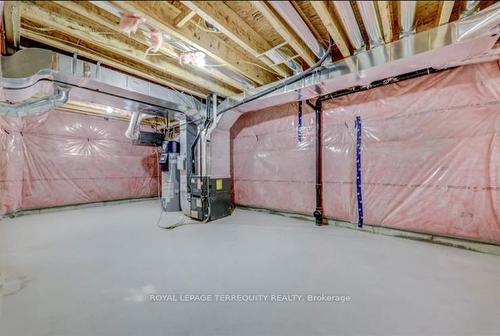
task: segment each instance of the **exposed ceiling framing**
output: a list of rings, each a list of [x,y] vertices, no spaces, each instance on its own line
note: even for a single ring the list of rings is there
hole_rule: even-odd
[[[455,1],[443,1],[440,6],[440,11],[438,25],[442,25],[448,23],[450,19],[453,9]]]
[[[347,57],[351,55],[348,45],[346,41],[345,34],[342,32],[340,23],[333,15],[333,10],[329,6],[328,1],[311,1],[311,4],[320,18],[322,23],[326,28],[333,41],[337,46],[344,57]]]
[[[46,27],[55,29],[63,33],[77,38],[82,41],[90,42],[107,49],[126,59],[143,63],[148,66],[159,71],[163,71],[167,74],[173,76],[177,75],[185,81],[224,96],[230,95],[235,93],[234,91],[227,89],[213,81],[199,75],[197,76],[187,69],[161,58],[155,57],[143,57],[146,51],[147,47],[131,41],[126,41],[117,38],[112,35],[94,31],[89,27],[34,5],[29,7],[24,7],[23,16],[33,22],[39,23]]]
[[[394,16],[392,10],[391,1],[378,1],[377,3],[383,31],[385,43],[389,43],[393,41],[393,32],[392,34],[393,26],[393,18]]]
[[[96,23],[117,33],[121,33],[118,27],[118,18],[108,15],[106,16],[101,9],[84,1],[55,1],[55,3],[75,13],[91,19]],[[240,90],[244,90],[244,86],[241,83],[222,73],[216,68],[199,67],[195,70],[208,74],[212,77]],[[160,49],[159,52],[164,55],[171,57],[176,60],[179,58],[179,52],[170,45],[165,43]],[[146,35],[143,31],[139,33],[130,35],[132,39],[146,46],[150,45]],[[183,17],[178,23],[180,27],[187,23],[192,16],[191,13],[195,14],[191,11],[187,9],[188,13],[182,13]]]
[[[231,96],[252,87],[269,84],[294,73],[286,64],[275,64],[276,58],[266,56],[267,52],[274,49],[291,58],[305,69],[315,63],[318,58],[294,27],[294,22],[287,22],[268,2],[262,1],[100,1],[5,1],[4,6],[3,23],[7,53],[11,53],[23,46],[42,45],[68,53],[77,53],[81,56],[131,74],[202,98],[212,92],[222,96]],[[354,51],[332,1],[292,1],[293,7],[319,43],[325,48],[330,35],[335,44],[335,59],[351,56]],[[416,32],[424,31],[457,19],[463,6],[462,1],[417,1]],[[398,13],[399,1],[375,1],[385,44],[399,39]],[[119,28],[120,15],[126,13],[134,14],[145,19],[146,23],[137,32],[126,36]],[[187,51],[202,51],[206,56],[206,66],[179,64],[180,55]],[[150,45],[150,32],[153,28],[162,31],[165,42],[156,53],[145,54]],[[360,19],[356,1],[350,2],[362,35],[366,38],[367,34]],[[485,8],[496,1],[481,1],[480,7]]]
[[[255,57],[257,57],[273,47],[271,44],[256,32],[233,11],[230,7],[225,4],[220,2],[200,1],[182,1],[182,3],[206,21],[213,25],[220,31],[244,49]],[[283,65],[275,68],[275,71],[284,77],[291,75],[291,71]],[[268,66],[272,66],[272,61],[265,56],[260,59]]]
[[[313,53],[305,44],[292,30],[286,23],[272,8],[267,2],[261,1],[251,1],[252,5],[257,8],[271,25],[283,38],[302,58],[309,66],[313,65],[316,61]]]
[[[270,71],[265,69],[265,65],[247,54],[239,47],[236,44],[232,45],[218,34],[200,29],[199,26],[190,22],[179,29],[173,25],[174,20],[182,11],[175,6],[167,2],[142,1],[136,2],[114,1],[113,5],[125,11],[134,13],[144,18],[152,25],[162,30],[173,37],[198,49],[204,52],[212,58],[239,73],[246,76],[261,85],[275,81],[278,78]]]

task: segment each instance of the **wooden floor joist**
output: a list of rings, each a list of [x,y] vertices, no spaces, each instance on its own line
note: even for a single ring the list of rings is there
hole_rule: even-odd
[[[20,46],[20,2],[16,1],[5,1],[3,9],[3,15],[5,34],[6,45],[8,53],[14,53]]]
[[[455,1],[442,1],[440,8],[439,19],[437,25],[439,26],[448,23],[449,21],[454,7]]]
[[[229,46],[224,39],[220,37],[217,33],[208,32],[189,22],[180,28],[175,27],[175,19],[182,11],[168,2],[161,2],[161,6],[155,6],[155,2],[147,1],[125,2],[127,1],[112,1],[113,5],[124,11],[134,13],[139,16],[146,19],[148,23],[164,31],[173,37],[190,45],[202,51],[216,61],[227,65],[227,67],[247,77],[260,85],[262,85],[276,81],[279,78],[269,70],[263,69],[266,65],[260,62],[256,62],[254,58],[247,54],[242,50]]]
[[[119,30],[119,26],[115,23],[101,16],[95,7],[86,2],[62,1],[53,1],[58,5],[75,13],[90,18],[97,24],[107,28],[119,34],[124,34]],[[231,86],[240,90],[244,90],[245,86],[240,82],[222,73],[217,68],[204,67],[200,67],[193,69],[194,65],[189,69],[204,73]],[[177,61],[179,57],[179,53],[172,47],[168,43],[164,43],[159,52],[164,55],[171,57]],[[130,38],[146,46],[150,44],[145,33],[142,31],[135,34],[131,34]]]
[[[393,41],[393,35],[392,31],[393,27],[392,22],[392,15],[393,15],[391,6],[390,1],[377,1],[378,8],[382,25],[382,27],[384,38],[385,43],[389,43]]]
[[[255,57],[273,48],[274,47],[256,32],[244,21],[228,6],[222,2],[204,1],[182,1],[182,3],[206,21],[210,23],[235,42]],[[288,67],[283,65],[272,68],[283,77],[291,76],[292,72]],[[270,66],[274,63],[265,56],[260,58],[266,65]]]
[[[346,40],[342,34],[340,26],[332,16],[327,5],[326,1],[310,1],[311,4],[325,27],[336,45],[344,57],[350,57],[350,52],[348,44]]]
[[[270,5],[263,1],[251,1],[251,3],[254,7],[258,9],[261,14],[266,18],[273,27],[283,38],[302,58],[310,67],[316,62],[316,58],[314,54],[296,34],[287,26],[283,20],[270,6]]]
[[[106,19],[99,15],[97,11],[91,9],[92,7],[88,6],[88,2],[80,1],[82,2],[70,1],[52,1],[56,4],[79,15],[89,18],[93,21],[98,25],[106,28],[116,33],[121,34],[123,33],[119,30],[119,25]],[[137,32],[139,33],[129,35],[131,38],[140,43],[145,45],[149,45],[146,34],[142,34],[142,32]],[[169,56],[175,59],[178,59],[178,52],[172,48],[164,46],[161,47],[160,52],[165,55]]]
[[[100,46],[108,49],[125,58],[131,59],[163,72],[174,78],[177,77],[188,82],[199,86],[223,96],[230,96],[236,93],[210,80],[195,75],[186,69],[160,58],[144,57],[146,48],[140,48],[136,45],[131,44],[112,36],[95,32],[80,23],[70,21],[66,18],[34,4],[31,3],[23,5],[23,16],[33,22],[39,23],[46,27],[50,27],[69,35]]]
[[[303,67],[314,64],[318,58],[294,28],[294,23],[268,1],[193,1],[189,0],[157,1],[25,1],[3,1],[4,35],[8,50],[1,50],[7,54],[14,53],[21,47],[44,46],[70,51],[88,52],[89,58],[98,60],[103,59],[105,64],[115,63],[119,69],[146,78],[159,78],[153,81],[200,96],[212,92],[224,97],[235,95],[259,86],[268,85],[294,73],[285,63],[275,65],[284,60],[266,53],[279,45],[284,57],[293,57]],[[352,48],[332,1],[293,1],[289,9],[297,13],[321,44],[326,45],[330,36],[334,43],[332,60],[336,61],[351,56]],[[416,33],[458,20],[462,5],[460,1],[418,1],[416,5]],[[391,43],[399,38],[398,9],[400,1],[376,1],[375,14],[379,17],[385,43]],[[126,13],[136,15],[144,20],[139,26],[136,33],[125,34],[119,25]],[[144,52],[151,47],[153,28],[160,30],[163,43],[157,52]],[[185,54],[199,51],[205,53],[205,66],[197,65],[190,61],[185,62]],[[355,1],[350,1],[362,36],[367,40],[367,32]],[[497,2],[493,0],[480,1],[481,10]],[[20,40],[21,30],[24,38]]]
[[[111,57],[103,55],[95,51],[90,51],[80,46],[78,47],[71,44],[62,42],[55,39],[51,36],[45,35],[42,33],[34,31],[30,28],[29,29],[21,27],[20,34],[24,37],[37,42],[42,43],[48,46],[71,53],[76,53],[81,56],[94,61],[113,68],[139,77],[166,86],[179,90],[200,98],[206,98],[207,92],[203,92],[194,86],[189,87],[180,85],[177,82],[165,79],[159,76],[152,74],[144,69],[138,69],[126,63],[115,60]]]

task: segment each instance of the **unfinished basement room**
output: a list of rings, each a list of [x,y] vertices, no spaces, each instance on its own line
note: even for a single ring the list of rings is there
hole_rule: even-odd
[[[500,328],[500,1],[0,1],[0,336],[499,336]]]

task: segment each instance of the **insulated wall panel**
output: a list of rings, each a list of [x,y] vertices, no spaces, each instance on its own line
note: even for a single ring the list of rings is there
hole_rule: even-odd
[[[232,142],[232,169],[234,181],[234,197],[236,203],[251,206],[265,207],[273,209],[309,213],[314,204],[315,177],[314,154],[315,139],[314,114],[308,106],[304,103],[300,140],[297,129],[298,117],[298,103],[275,107],[259,112],[245,113],[231,130]]]
[[[10,118],[0,118],[0,155],[1,161],[0,189],[1,213],[12,212],[19,209],[41,208],[62,205],[151,196],[157,193],[157,156],[154,148],[150,147],[133,146],[129,140],[123,136],[128,124],[122,121],[112,120],[61,111],[52,111],[42,115],[18,119]]]
[[[323,169],[325,214],[330,217],[356,222],[357,216],[355,161],[355,117],[360,115],[362,122],[362,191],[365,223],[403,229],[496,242],[500,242],[500,72],[496,62],[463,67],[405,81],[327,101],[323,105]],[[240,181],[250,176],[255,180],[260,167],[252,165],[233,171],[235,183],[235,198],[238,203],[266,207],[269,202],[255,191],[243,188],[245,193],[238,195]],[[259,120],[263,114],[272,119],[273,111],[268,109],[243,116],[234,127],[244,128],[234,135],[233,146],[237,147],[247,128],[254,134],[260,134],[263,129]],[[273,171],[278,175],[303,163],[292,157],[283,158],[281,153],[276,159],[267,158],[267,166],[279,164],[282,169]],[[242,153],[233,153],[233,166],[240,166],[237,160],[244,157],[255,159],[262,147],[258,146],[241,148]],[[311,214],[315,206],[296,207],[291,196],[284,196],[279,208]],[[278,147],[282,141],[297,131],[291,126],[283,135],[273,140]],[[295,191],[277,189],[273,194],[297,195]],[[292,104],[273,109],[288,111],[291,117],[294,109]],[[310,178],[314,178],[314,166],[309,166]],[[314,165],[314,150],[309,160]],[[286,117],[280,117],[282,123],[286,124]],[[314,189],[309,196],[314,200]]]

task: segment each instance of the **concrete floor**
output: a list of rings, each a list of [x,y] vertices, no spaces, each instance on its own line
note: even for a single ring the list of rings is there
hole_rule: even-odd
[[[134,203],[24,216],[0,222],[1,266],[5,278],[0,305],[0,335],[86,335],[387,335],[500,335],[500,257],[432,244],[332,227],[315,227],[312,222],[238,209],[231,217],[207,224],[190,225],[171,230],[159,229],[156,224],[160,209],[154,201]],[[149,294],[308,294],[325,293],[351,296],[351,301],[344,303],[277,302],[232,303],[150,302]]]

